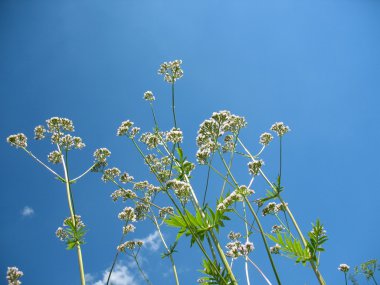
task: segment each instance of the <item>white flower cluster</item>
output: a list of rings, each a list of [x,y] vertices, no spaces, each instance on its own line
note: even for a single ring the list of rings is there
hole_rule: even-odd
[[[120,189],[115,190],[111,195],[111,197],[115,203],[118,199],[122,199],[123,203],[124,202],[130,199],[131,200],[135,199],[137,196],[132,190],[120,188]]]
[[[153,149],[157,147],[158,145],[162,143],[160,139],[160,137],[158,133],[144,132],[139,139],[139,141],[140,141],[146,145],[148,149]]]
[[[227,243],[226,247],[228,250],[225,255],[234,259],[238,258],[240,256],[246,256],[251,252],[254,250],[254,244],[248,241],[244,244],[243,244],[238,240],[241,238],[241,234],[239,233],[230,232],[228,236],[228,238],[232,241],[228,243]]]
[[[154,101],[155,99],[154,95],[153,95],[152,91],[146,91],[144,94],[144,100],[149,101]]]
[[[275,202],[269,202],[266,207],[262,210],[262,215],[265,216],[271,214],[271,215],[275,215],[280,211],[286,211],[285,206],[281,203],[276,204]],[[287,203],[284,204],[287,206]]]
[[[281,225],[273,225],[272,228],[271,233],[279,233],[285,230],[285,227]]]
[[[118,215],[118,218],[121,220],[130,221],[132,222],[136,221],[136,216],[134,208],[130,207],[125,207],[122,212],[121,211]]]
[[[123,234],[127,234],[131,232],[134,232],[136,228],[133,224],[129,224],[123,227]]]
[[[95,159],[94,163],[95,162],[93,167],[91,171],[96,172],[100,171],[101,170],[108,165],[107,160],[107,159],[111,154],[111,152],[106,148],[101,148],[96,150],[95,151],[93,155]]]
[[[245,127],[247,124],[244,117],[240,117],[232,114],[228,111],[222,111],[218,112],[214,112],[210,119],[204,121],[200,126],[196,140],[198,148],[197,155],[197,159],[200,164],[206,164],[209,156],[214,152],[220,148],[220,144],[218,143],[218,139],[226,133],[231,132],[235,135],[239,132],[241,128]]]
[[[145,180],[146,181],[135,182],[134,186],[133,187],[134,190],[142,190],[146,189],[149,185],[149,182]]]
[[[277,135],[281,137],[285,134],[290,131],[290,128],[287,126],[282,122],[277,122],[271,126],[270,130],[271,130],[277,133]]]
[[[34,132],[35,136],[34,137],[35,140],[41,140],[45,138],[46,129],[41,125],[39,125],[35,127]]]
[[[270,253],[273,254],[279,254],[280,252],[281,246],[279,244],[275,244],[277,245],[270,247]]]
[[[164,218],[168,215],[172,215],[174,214],[174,210],[172,206],[171,208],[170,206],[168,207],[164,207],[159,210],[159,217],[163,219]]]
[[[273,140],[273,136],[270,133],[266,132],[262,134],[261,134],[259,142],[263,145],[266,146]]]
[[[119,176],[120,176],[121,173],[119,169],[115,167],[107,169],[106,168],[103,172],[103,175],[101,179],[105,182],[110,181],[112,181]]]
[[[239,201],[243,201],[244,199],[244,197],[246,197],[254,193],[254,190],[250,189],[246,186],[245,185],[238,186],[240,187],[236,189],[229,195],[220,203],[217,206],[217,210],[224,210],[234,203]]]
[[[126,183],[132,182],[134,179],[134,177],[130,175],[126,172],[125,172],[120,176],[119,180],[121,180],[119,181],[125,184]]]
[[[255,176],[257,176],[259,173],[261,168],[264,164],[264,161],[262,160],[253,160],[248,163],[248,167],[249,173]]]
[[[7,142],[12,146],[16,147],[17,148],[26,148],[27,146],[27,138],[23,133],[19,133],[17,134],[11,135],[7,138]]]
[[[191,188],[190,184],[182,181],[176,180],[169,180],[166,185],[169,188],[173,189],[176,196],[182,203],[186,203],[188,200],[191,194]]]
[[[141,128],[135,127],[133,127],[134,123],[132,121],[128,120],[127,121],[123,121],[117,130],[117,136],[122,136],[127,135],[130,137],[128,138],[133,138],[139,133],[140,129]]]
[[[149,167],[150,171],[156,175],[158,180],[162,183],[166,183],[166,181],[170,179],[170,175],[171,175],[170,169],[166,169],[166,166],[170,165],[171,161],[171,159],[167,156],[165,156],[159,159],[155,154],[149,154],[145,156],[145,162]]]
[[[166,62],[162,63],[158,71],[158,74],[163,75],[164,75],[164,80],[169,83],[173,83],[178,79],[180,79],[183,75],[183,71],[181,68],[182,60],[173,60],[175,61]]]
[[[24,275],[22,271],[21,271],[16,267],[8,267],[7,272],[6,278],[8,282],[8,285],[20,285],[22,282],[18,280]]]
[[[61,153],[58,151],[56,150],[49,153],[48,157],[48,161],[54,164],[57,164],[62,162]]]
[[[119,252],[126,252],[127,248],[129,250],[133,250],[137,247],[141,248],[143,245],[143,241],[139,240],[135,240],[137,241],[128,241],[116,247]]]
[[[350,268],[351,267],[346,264],[340,264],[338,268],[338,270],[343,272],[345,273],[349,271]]]
[[[167,142],[176,143],[182,143],[183,138],[183,134],[181,130],[178,128],[172,128],[170,131],[166,132],[166,136],[165,138]]]

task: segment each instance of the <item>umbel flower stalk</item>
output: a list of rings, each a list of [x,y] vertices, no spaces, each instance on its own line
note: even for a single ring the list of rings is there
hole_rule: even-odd
[[[68,152],[73,149],[82,149],[85,145],[80,137],[71,136],[70,134],[65,134],[65,132],[74,132],[74,126],[72,121],[66,118],[52,117],[46,121],[47,125],[47,128],[41,125],[37,126],[34,131],[36,140],[40,140],[44,139],[47,133],[51,135],[51,142],[56,145],[57,149],[49,154],[48,157],[49,162],[56,164],[62,163],[64,175],[63,177],[43,162],[29,150],[27,148],[27,137],[21,133],[9,136],[7,140],[10,145],[23,150],[57,178],[61,182],[65,183],[67,199],[70,215],[70,222],[66,219],[64,223],[64,228],[59,228],[56,233],[59,238],[67,243],[69,249],[76,247],[77,251],[79,269],[81,284],[85,285],[85,274],[81,246],[85,232],[84,225],[81,221],[79,216],[76,215],[71,187],[72,180],[70,182],[68,167]],[[87,171],[75,179],[76,181],[89,172]],[[68,232],[67,227],[72,230]]]

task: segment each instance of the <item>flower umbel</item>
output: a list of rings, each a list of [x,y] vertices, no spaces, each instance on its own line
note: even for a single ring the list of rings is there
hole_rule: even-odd
[[[21,271],[16,267],[9,267],[8,266],[7,273],[6,279],[8,280],[8,284],[11,285],[20,285],[22,282],[18,280],[24,275],[22,271]]]
[[[27,138],[23,133],[19,133],[17,134],[11,135],[7,138],[7,142],[11,144],[10,145],[15,147],[17,148],[21,147],[22,148],[26,148],[27,146]]]
[[[181,68],[182,60],[173,60],[175,61],[166,62],[162,63],[158,71],[158,74],[163,75],[164,75],[164,80],[169,83],[173,83],[177,80],[181,78],[183,75],[183,71]]]

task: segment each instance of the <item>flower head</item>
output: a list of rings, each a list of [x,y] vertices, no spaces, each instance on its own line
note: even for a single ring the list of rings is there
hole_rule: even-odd
[[[169,83],[173,83],[177,80],[181,78],[183,75],[183,71],[181,68],[182,60],[173,60],[175,61],[166,62],[162,63],[158,71],[158,74],[163,75],[164,75],[164,80]]]
[[[34,130],[34,135],[35,133],[34,139],[39,140],[43,140],[41,139],[45,138],[46,129],[41,125],[37,126],[36,126]]]
[[[346,264],[340,264],[338,268],[338,270],[343,272],[345,273],[349,271],[350,268],[351,267]]]
[[[273,136],[269,133],[265,132],[266,133],[261,134],[259,142],[263,145],[266,146],[273,140]]]
[[[16,147],[17,148],[21,147],[22,148],[26,148],[27,146],[27,138],[23,133],[19,133],[17,134],[11,135],[7,138],[7,142],[12,146]]]
[[[278,134],[277,135],[281,137],[285,134],[290,131],[290,128],[287,126],[282,122],[277,122],[271,126],[270,130],[271,130]]]
[[[258,175],[261,168],[264,164],[264,161],[262,160],[254,160],[248,163],[248,165],[249,173],[255,176]]]
[[[21,281],[19,281],[19,277],[20,278],[24,275],[22,271],[21,271],[16,267],[8,267],[7,272],[7,274],[6,279],[8,280],[8,284],[11,285],[20,285],[21,283]]]
[[[154,95],[153,95],[152,91],[146,91],[144,94],[144,100],[149,101],[154,101],[155,99]]]

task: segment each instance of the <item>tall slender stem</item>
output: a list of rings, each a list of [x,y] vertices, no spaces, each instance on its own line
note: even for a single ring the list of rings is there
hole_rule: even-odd
[[[248,244],[249,240],[249,233],[247,220],[246,209],[245,203],[243,200],[243,206],[245,222],[246,237],[246,241]],[[247,285],[250,285],[250,281],[248,267],[248,255],[246,255],[245,258],[245,271],[246,275]]]
[[[155,225],[160,237],[163,244],[168,253],[169,257],[170,260],[172,265],[174,277],[175,277],[176,285],[178,285],[180,284],[179,281],[176,267],[172,253],[166,243],[160,228],[160,225],[159,225],[155,216],[153,212],[153,220],[153,221]],[[152,210],[150,211],[154,212]]]
[[[139,271],[143,277],[147,284],[152,285],[152,283],[151,282],[142,269],[139,262],[138,263],[137,254],[135,255],[136,254],[132,254],[133,258],[135,261]]]
[[[278,199],[280,200],[286,211],[289,215],[297,231],[297,232],[301,239],[303,244],[306,248],[307,242],[299,226],[289,208],[282,198],[276,187],[269,180],[261,169],[259,169],[259,172],[266,181],[270,187],[274,190],[277,195]],[[314,261],[310,260],[309,262],[318,280],[321,285],[325,285],[326,283],[323,278],[323,277],[319,271]],[[238,139],[239,142],[244,149],[253,161],[254,158],[249,151],[241,141],[242,140]]]
[[[252,265],[256,268],[266,281],[269,285],[272,285],[270,281],[269,280],[262,271],[252,260],[248,258],[248,261],[250,261]]]
[[[70,213],[71,219],[73,223],[74,227],[76,227],[75,211],[70,182],[68,170],[67,159],[67,152],[66,150],[66,155],[64,156],[59,145],[57,145],[59,151],[61,155],[61,158],[64,171],[66,189],[67,197]],[[78,242],[76,246],[77,248],[78,261],[80,274],[81,284],[84,285],[86,284],[85,279],[84,267],[80,243]]]
[[[258,225],[260,233],[264,243],[271,265],[277,281],[279,285],[281,285],[281,282],[274,263],[268,246],[263,228],[262,227],[259,219],[257,215],[253,209],[247,197],[244,197],[244,200],[247,204],[250,210],[253,215],[255,220]],[[239,186],[236,180],[230,170],[224,159],[222,154],[221,154],[219,150],[219,154],[221,158],[223,164],[232,180],[236,187],[240,187]]]
[[[266,251],[272,267],[274,273],[278,284],[281,285],[281,282],[275,265],[271,255],[267,241],[265,235],[264,231],[256,213],[252,207],[250,203],[246,197],[243,199],[245,200],[250,211],[254,217],[259,228],[260,233],[265,246]]]
[[[43,166],[49,171],[53,174],[59,179],[63,181],[65,180],[58,174],[48,166],[40,160],[30,151],[23,147],[22,149],[38,162],[40,164]]]
[[[175,99],[174,84],[174,80],[173,80],[171,88],[172,92],[172,113],[173,115],[174,127],[177,128],[176,114],[175,111]]]

